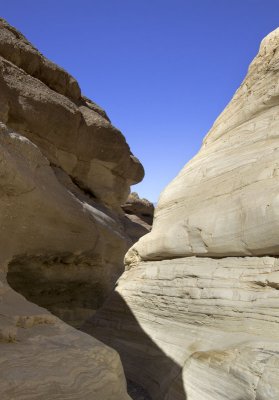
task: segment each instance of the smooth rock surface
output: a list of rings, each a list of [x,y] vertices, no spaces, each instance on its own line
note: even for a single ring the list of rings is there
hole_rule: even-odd
[[[121,363],[117,353],[92,337],[78,331],[62,322],[47,311],[28,302],[20,295],[16,293],[6,285],[1,283],[0,292],[1,305],[0,326],[0,384],[1,400],[78,400],[82,399],[89,400],[126,400],[130,399],[126,392],[126,383]]]
[[[127,377],[137,382],[148,390],[152,399],[223,400],[251,400],[260,399],[277,400],[279,395],[279,303],[279,259],[271,257],[249,257],[243,258],[231,257],[220,259],[190,257],[179,259],[138,263],[123,274],[113,295],[87,325],[85,330],[117,350],[120,354]]]
[[[119,351],[127,377],[144,387],[154,400],[279,400],[279,215],[278,211],[279,103],[278,89],[279,67],[279,28],[262,41],[259,53],[252,63],[247,76],[231,102],[217,120],[206,137],[200,151],[161,194],[152,231],[140,239],[126,254],[126,271],[121,278],[113,295],[87,324],[84,329]]]
[[[279,118],[279,87],[278,83],[279,73],[279,28],[263,39],[259,53],[250,66],[246,77],[230,103],[216,121],[204,140],[201,150],[183,169],[161,194],[156,211],[152,232],[140,240],[134,248],[142,260],[152,260],[193,255],[208,256],[279,255],[279,215],[278,211],[279,163],[279,138],[278,134]]]

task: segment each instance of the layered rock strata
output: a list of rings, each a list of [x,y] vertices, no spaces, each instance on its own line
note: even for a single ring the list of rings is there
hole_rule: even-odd
[[[154,213],[154,206],[151,202],[146,199],[141,199],[136,192],[132,192],[128,197],[124,205],[122,205],[122,208],[125,213],[125,218],[124,222],[125,226],[125,230],[131,239],[133,243],[137,242],[140,238],[151,231],[153,221]]]
[[[71,324],[78,325],[94,310],[100,306],[123,270],[123,258],[132,241],[125,229],[126,219],[121,207],[129,192],[130,185],[141,180],[143,176],[143,168],[137,159],[132,155],[123,135],[112,126],[105,112],[88,98],[82,96],[77,81],[65,71],[48,60],[29,43],[24,36],[1,19],[0,24],[0,120],[3,124],[2,129],[11,129],[1,138],[2,154],[1,201],[3,202],[2,231],[6,236],[2,241],[9,250],[7,261],[9,265],[8,280],[11,285],[30,300],[47,308]]]
[[[217,120],[206,137],[199,153],[183,169],[160,196],[152,232],[139,240],[126,255],[126,271],[119,281],[117,289],[99,313],[87,324],[86,329],[119,351],[128,377],[144,386],[149,392],[153,400],[256,400],[277,400],[279,396],[279,252],[278,219],[279,93],[279,28],[264,39],[244,81],[227,107]]]
[[[123,135],[112,126],[105,112],[92,101],[81,95],[78,83],[68,73],[45,58],[16,30],[1,19],[0,24],[0,274],[0,391],[2,400],[41,399],[47,400],[60,399],[95,399],[120,400],[129,398],[126,392],[126,384],[120,360],[116,352],[94,339],[68,326],[40,306],[48,308],[52,313],[77,327],[100,306],[123,270],[123,257],[132,242],[124,227],[125,216],[121,206],[127,197],[130,185],[141,180],[143,176],[143,168],[137,159],[132,155]]]
[[[11,128],[27,137],[38,146],[52,164],[63,169],[75,182],[92,194],[93,197],[112,208],[118,209],[125,202],[128,195],[130,185],[139,182],[143,177],[143,168],[137,159],[132,155],[123,135],[111,125],[104,111],[81,94],[77,81],[65,71],[45,58],[22,35],[3,20],[0,21],[0,120]]]
[[[0,384],[1,400],[10,400],[14,399],[25,400],[78,400],[82,399],[89,400],[130,400],[126,392],[126,384],[122,366],[118,354],[114,351],[95,339],[69,326],[45,310],[29,302],[2,282],[0,287],[1,303],[0,328]]]

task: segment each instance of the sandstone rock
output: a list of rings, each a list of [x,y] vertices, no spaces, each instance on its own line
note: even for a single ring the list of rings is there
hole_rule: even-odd
[[[153,221],[154,210],[154,206],[151,202],[146,199],[140,199],[136,192],[132,192],[128,197],[127,202],[121,206],[126,215],[124,220],[125,230],[131,239],[133,243],[138,242],[139,238],[148,233],[151,229]]]
[[[0,239],[1,243],[0,262],[0,390],[2,400],[20,399],[43,399],[48,400],[59,399],[113,399],[118,400],[127,399],[125,380],[118,355],[113,351],[94,339],[71,328],[44,309],[30,303],[9,287],[8,283],[38,304],[43,304],[56,314],[73,323],[82,320],[91,314],[100,301],[100,292],[103,297],[117,277],[114,262],[125,250],[125,243],[117,223],[100,209],[94,208],[90,200],[86,203],[59,182],[47,159],[43,156],[39,149],[26,138],[8,129],[0,123],[0,164],[1,168],[0,181]]]
[[[126,271],[118,282],[116,290],[98,313],[83,328],[119,351],[127,377],[147,389],[153,400],[277,400],[279,396],[279,263],[278,173],[278,123],[279,29],[264,38],[259,53],[251,65],[247,76],[231,102],[215,123],[206,138],[200,151],[161,194],[152,231],[140,239],[126,254]]]
[[[1,250],[1,260],[9,264],[8,279],[14,288],[38,304],[45,306],[67,321],[84,320],[83,312],[90,315],[101,303],[112,288],[122,269],[122,258],[127,246],[125,234],[115,216],[109,214],[105,208],[99,207],[89,198],[84,199],[76,187],[75,192],[60,183],[46,158],[41,154],[40,150],[27,139],[20,135],[12,132],[2,126],[0,140],[1,154],[0,199],[1,243],[6,243]]]
[[[135,215],[142,219],[144,221],[151,226],[152,226],[154,213],[154,207],[153,203],[152,203],[146,199],[142,198],[142,200],[136,192],[132,192],[128,197],[125,204],[122,207],[122,208],[126,214],[131,215]]]
[[[116,291],[104,306],[86,326],[85,330],[117,350],[120,354],[127,376],[147,389],[153,399],[221,400],[226,399],[234,400],[243,399],[252,400],[256,398],[277,400],[279,393],[278,370],[279,366],[279,290],[279,260],[273,257],[249,258],[228,257],[220,260],[216,259],[190,257],[171,260],[142,262],[125,272],[119,281]]]
[[[31,45],[24,36],[0,18],[0,106],[1,136],[0,215],[4,246],[0,256],[8,260],[9,266],[8,278],[13,287],[29,299],[47,308],[68,322],[77,326],[100,305],[111,290],[123,270],[123,257],[132,242],[125,230],[125,216],[120,206],[127,197],[130,185],[142,179],[143,169],[138,160],[132,155],[123,135],[112,126],[105,112],[99,106],[81,94],[77,82],[65,71],[48,60]],[[35,288],[33,284],[35,278],[38,283]]]
[[[14,292],[5,284],[0,287],[1,304],[0,327],[0,382],[1,400],[10,400],[14,399],[23,400],[69,400],[78,400],[82,399],[89,400],[127,400],[131,398],[126,394],[125,378],[118,354],[93,338],[67,325],[43,309],[28,302],[20,295]]]
[[[1,19],[0,24],[0,120],[17,132],[29,138],[33,143],[37,144],[51,163],[62,168],[69,175],[83,188],[88,190],[103,203],[112,208],[119,210],[120,205],[124,203],[128,195],[130,185],[140,181],[143,177],[143,168],[137,159],[132,155],[123,135],[115,128],[111,124],[103,111],[86,97],[80,95],[79,87],[75,80],[63,70],[47,60],[19,33]]]
[[[124,225],[124,214],[120,206],[126,200],[130,185],[142,179],[144,170],[138,160],[132,155],[123,135],[112,126],[105,112],[96,104],[81,94],[77,81],[65,71],[46,59],[17,31],[1,19],[0,24],[0,272],[0,384],[1,400],[62,399],[128,400],[125,378],[117,353],[96,340],[63,323],[54,314],[77,327],[101,305],[123,270],[123,257],[131,242]]]
[[[230,103],[216,121],[205,139],[200,151],[183,169],[161,194],[155,215],[154,226],[151,233],[140,240],[135,249],[143,260],[153,260],[168,257],[180,257],[192,255],[209,256],[279,255],[279,223],[277,187],[279,183],[278,164],[278,146],[279,142],[278,131],[279,88],[278,84],[279,70],[279,54],[277,50],[279,42],[279,28],[263,39],[259,53],[252,63],[246,77]]]
[[[81,92],[77,81],[64,70],[47,59],[18,31],[7,23],[4,19],[0,18],[0,55],[26,72],[30,75],[38,79],[55,91],[70,98],[75,101],[80,99]]]

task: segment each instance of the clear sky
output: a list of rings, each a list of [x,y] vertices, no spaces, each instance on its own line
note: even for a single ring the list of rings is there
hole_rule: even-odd
[[[146,175],[142,183],[131,188],[155,203],[160,192],[199,149],[203,138],[216,118],[226,105],[246,74],[249,63],[256,54],[262,38],[279,25],[279,0],[10,0],[1,2],[1,15],[22,32],[43,54],[69,71],[78,81],[84,94],[99,104],[106,110],[114,125],[123,132],[133,152],[145,166]]]

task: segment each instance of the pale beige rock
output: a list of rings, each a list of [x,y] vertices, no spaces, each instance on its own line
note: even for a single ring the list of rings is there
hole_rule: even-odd
[[[184,168],[162,193],[156,211],[152,232],[140,240],[135,249],[142,259],[149,260],[192,255],[208,256],[257,255],[279,255],[279,230],[278,197],[279,175],[278,171],[279,143],[278,129],[279,91],[278,81],[279,75],[279,28],[263,40],[259,53],[252,63],[246,77],[230,103],[219,117],[206,137],[200,151]]]
[[[153,400],[279,400],[279,229],[278,197],[279,101],[278,91],[279,65],[279,28],[262,41],[260,52],[251,65],[247,76],[231,102],[215,123],[206,138],[200,151],[161,194],[152,231],[140,239],[126,254],[126,271],[121,278],[113,295],[84,328],[91,333],[119,351],[128,378],[137,382],[148,390]]]
[[[78,400],[82,399],[89,400],[126,400],[130,399],[126,392],[125,378],[118,354],[95,339],[70,327],[43,309],[28,302],[5,285],[1,287],[0,344],[0,382],[1,400],[55,400]]]
[[[113,347],[120,353],[126,374],[130,379],[135,380],[149,391],[153,400],[159,399],[222,400],[253,400],[257,398],[264,400],[277,400],[279,392],[278,374],[279,370],[279,260],[273,257],[251,258],[228,257],[220,260],[216,259],[191,257],[179,259],[138,263],[124,273],[113,296],[86,327],[86,331]]]

